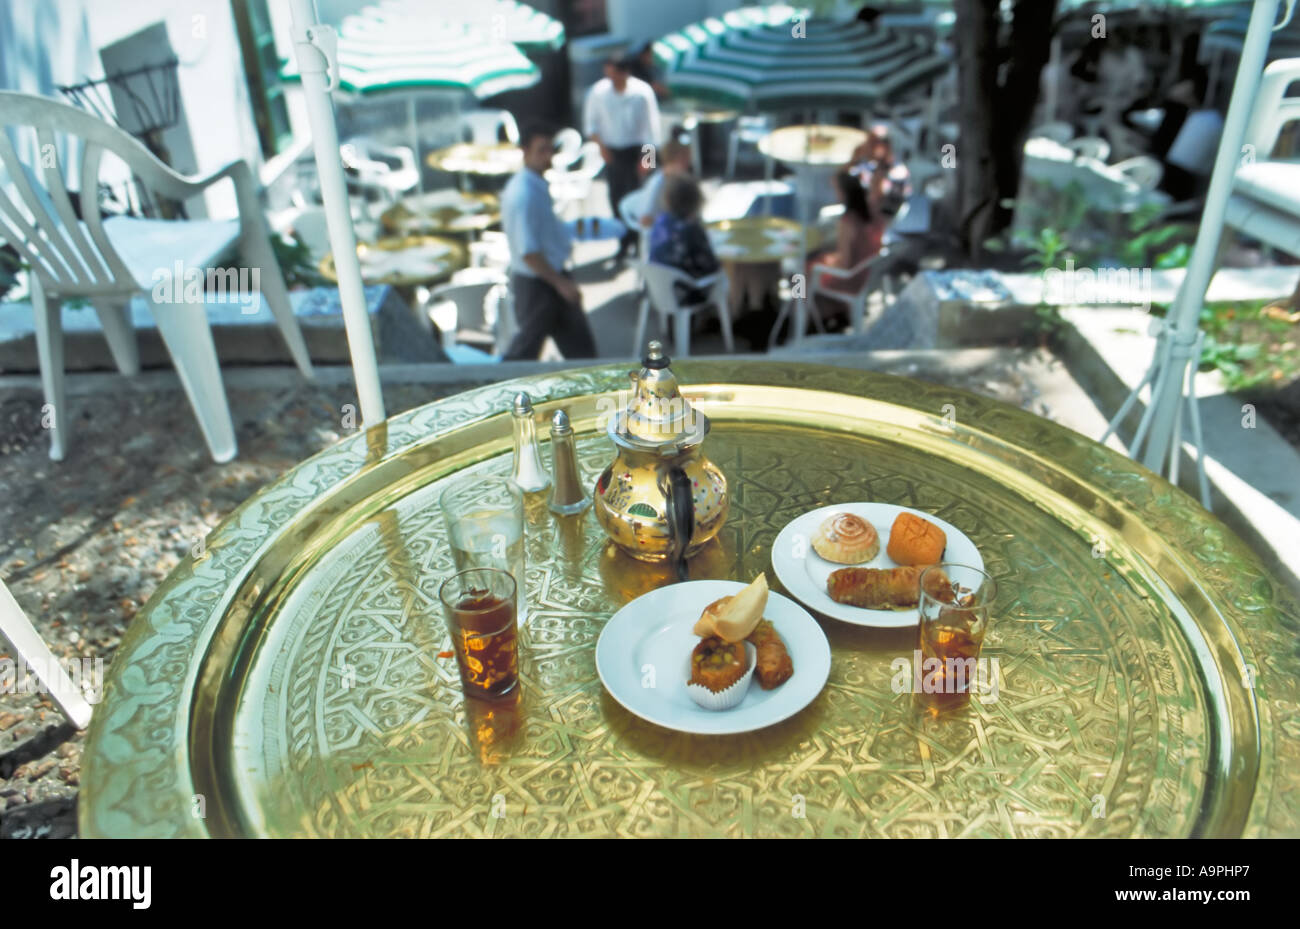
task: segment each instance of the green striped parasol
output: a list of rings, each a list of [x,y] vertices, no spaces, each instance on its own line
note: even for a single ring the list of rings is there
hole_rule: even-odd
[[[463,89],[480,98],[535,85],[540,78],[540,70],[511,42],[471,24],[447,22],[433,17],[409,18],[379,7],[367,7],[359,14],[344,18],[338,31],[339,88],[350,93],[361,95],[407,90],[438,89]],[[296,68],[289,64],[281,72],[286,79],[297,79]]]
[[[874,31],[858,21],[842,22],[806,18],[806,10],[785,6],[746,9],[700,23],[664,37],[654,47],[656,55],[665,66],[667,83],[676,96],[729,108],[767,110],[822,108],[866,109],[934,81],[949,68],[951,60],[922,39]]]

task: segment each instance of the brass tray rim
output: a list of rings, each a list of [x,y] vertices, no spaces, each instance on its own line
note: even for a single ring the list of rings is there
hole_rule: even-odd
[[[434,459],[439,463],[496,454],[474,444],[448,449],[445,443],[456,434],[470,438],[505,410],[509,398],[522,387],[530,390],[542,406],[566,400],[597,400],[596,389],[609,393],[620,389],[626,374],[623,365],[608,365],[513,380],[487,386],[410,410],[311,457],[245,501],[209,535],[208,550],[197,563],[188,558],[163,582],[124,636],[96,717],[87,744],[79,818],[83,835],[209,835],[202,817],[181,815],[196,803],[187,752],[188,724],[197,671],[192,661],[182,678],[152,682],[133,680],[133,659],[165,646],[183,644],[194,654],[211,643],[211,635],[256,564],[238,553],[218,567],[230,539],[239,535],[243,516],[314,469],[334,472],[327,486],[334,493],[421,448],[434,452],[451,451]],[[686,383],[720,371],[726,375],[685,389],[695,402],[723,401],[742,388],[828,392],[879,404],[907,414],[945,447],[978,451],[981,444],[1033,459],[1034,453],[970,426],[955,430],[925,409],[920,398],[931,385],[889,375],[800,363],[758,362],[679,363],[680,375]],[[1094,457],[1099,455],[1119,484],[1136,478],[1158,498],[1194,507],[1198,528],[1214,537],[1243,568],[1276,589],[1288,618],[1296,612],[1289,594],[1225,526],[1179,490],[1123,456],[1034,415],[963,391],[942,387],[943,395],[1044,433],[1070,436]],[[1241,825],[1225,835],[1280,834],[1267,824],[1276,780],[1284,776],[1271,757],[1277,742],[1293,753],[1299,740],[1270,726],[1269,700],[1258,698],[1258,689],[1249,693],[1250,721],[1233,734],[1254,757],[1242,759],[1257,772],[1245,808],[1229,812]],[[1243,666],[1262,667],[1240,619],[1259,617],[1210,599],[1220,626],[1203,630],[1200,616],[1188,619],[1222,649],[1224,637],[1241,654]],[[168,728],[152,730],[155,744],[144,751],[123,751],[141,727],[130,722],[141,707],[164,700],[163,689],[180,698]],[[201,581],[219,592],[186,628],[173,628],[177,604],[168,599],[177,587]],[[131,782],[159,783],[170,788],[161,795],[127,790],[110,783],[124,764],[138,770]],[[1086,476],[1061,464],[1041,461],[1047,475],[1065,476],[1085,488],[1093,488]],[[1141,518],[1134,501],[1120,495],[1106,503],[1128,520]],[[1226,592],[1211,578],[1196,578],[1196,589],[1206,599]],[[292,516],[295,521],[310,516],[320,495],[313,491]],[[456,405],[475,408],[437,426],[438,413]],[[872,395],[903,384],[902,399],[876,401]],[[792,372],[822,382],[822,386],[787,386]],[[1188,572],[1194,567],[1173,551],[1171,564]],[[255,553],[259,559],[278,534],[262,540]],[[1281,708],[1294,713],[1295,700],[1287,699]],[[1288,817],[1282,835],[1297,828]]]

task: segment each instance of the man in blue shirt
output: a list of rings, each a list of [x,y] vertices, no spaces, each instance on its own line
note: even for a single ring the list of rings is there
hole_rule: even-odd
[[[563,268],[572,248],[572,237],[566,225],[556,216],[545,174],[555,153],[554,132],[549,126],[534,123],[521,132],[520,145],[524,153],[524,166],[506,185],[501,196],[502,223],[511,255],[509,268],[518,330],[504,353],[504,360],[536,360],[546,338],[551,336],[566,359],[596,358],[596,344],[583,308],[580,290]]]

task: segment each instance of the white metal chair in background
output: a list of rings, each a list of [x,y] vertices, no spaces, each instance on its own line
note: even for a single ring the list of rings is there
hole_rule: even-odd
[[[711,307],[718,311],[725,348],[729,352],[735,352],[727,297],[728,279],[723,271],[698,279],[689,276],[676,268],[645,261],[640,269],[647,289],[641,303],[633,348],[634,356],[645,345],[645,333],[651,306],[656,310],[663,324],[671,318],[674,350],[677,358],[689,357],[691,324],[691,318],[696,313]],[[674,288],[675,283],[709,291],[707,298],[701,303],[684,306],[678,302]]]
[[[461,134],[464,141],[483,145],[492,145],[504,142],[517,144],[520,138],[517,123],[512,114],[505,110],[493,109],[474,109],[462,113],[460,117]]]
[[[53,700],[78,729],[85,729],[91,720],[92,708],[85,696],[54,658],[49,649],[4,583],[0,579],[0,637],[8,641],[17,655],[16,675],[27,676],[19,669],[23,664],[44,684]]]
[[[355,137],[340,145],[340,156],[349,184],[363,191],[375,191],[387,202],[394,203],[403,195],[416,188],[420,181],[419,169],[412,149],[402,146],[386,146],[364,137]]]
[[[65,455],[70,416],[65,403],[61,301],[85,297],[95,306],[115,361],[124,374],[139,372],[137,345],[128,310],[131,297],[144,295],[216,462],[228,461],[238,453],[235,436],[204,302],[184,302],[185,281],[173,279],[178,264],[184,274],[218,268],[240,252],[245,265],[257,272],[262,296],[302,374],[314,377],[311,361],[268,236],[251,168],[239,160],[203,178],[187,179],[161,162],[129,134],[63,102],[21,93],[0,92],[0,161],[16,199],[0,184],[0,237],[8,240],[31,268],[31,288],[39,362],[46,401],[54,410],[50,457],[60,461]],[[117,216],[103,219],[95,193],[104,152],[118,156],[146,188],[178,202],[194,197],[221,180],[230,179],[235,188],[238,219],[166,221]],[[74,212],[56,154],[55,132],[81,142],[80,189],[83,193],[80,219]],[[52,154],[41,162],[41,178],[20,161],[5,128],[34,129],[40,150]],[[154,295],[170,291],[174,302],[154,300]]]

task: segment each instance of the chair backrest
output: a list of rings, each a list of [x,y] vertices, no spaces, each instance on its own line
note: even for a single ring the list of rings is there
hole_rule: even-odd
[[[1159,160],[1151,156],[1145,155],[1138,155],[1112,165],[1111,169],[1119,174],[1143,191],[1154,191],[1159,184],[1163,175],[1163,166]]]
[[[599,143],[589,141],[583,144],[580,157],[575,172],[587,179],[594,179],[604,167],[604,163]]]
[[[502,142],[519,143],[519,130],[515,119],[508,111],[495,109],[478,109],[467,111],[461,114],[460,119],[464,141],[477,144],[490,145]]]
[[[638,232],[640,243],[640,253],[642,262],[648,259],[649,230],[640,223],[641,218],[650,207],[647,190],[643,187],[632,191],[621,199],[618,206],[619,218],[627,228]]]
[[[1075,153],[1076,157],[1091,159],[1105,163],[1110,154],[1110,144],[1105,139],[1098,137],[1082,137],[1068,140],[1063,144]]]
[[[0,238],[8,241],[31,267],[48,293],[91,296],[129,293],[139,289],[130,272],[105,233],[98,195],[100,170],[105,151],[119,157],[144,186],[171,199],[183,199],[193,194],[189,183],[165,165],[128,133],[68,104],[38,96],[0,91],[0,224]],[[80,150],[80,216],[72,207],[56,140],[62,137]],[[40,174],[20,160],[7,131],[11,128],[35,130]]]
[[[1253,148],[1255,159],[1265,159],[1271,155],[1282,129],[1286,124],[1300,119],[1300,97],[1289,97],[1285,94],[1292,83],[1300,80],[1300,58],[1274,60],[1264,71],[1249,119],[1244,141]]]
[[[674,282],[681,282],[697,286],[707,286],[702,283],[708,280],[715,287],[726,280],[722,271],[703,279],[694,279],[679,269],[674,267],[646,261],[642,265],[640,270],[652,303],[659,312],[670,312],[680,308],[673,286]]]
[[[499,280],[483,280],[467,283],[456,283],[440,286],[430,294],[429,303],[434,304],[445,301],[454,303],[457,309],[456,332],[467,331],[483,332],[488,330],[485,309],[485,301],[489,292],[499,284]]]
[[[368,137],[353,137],[340,145],[340,159],[346,169],[351,170],[363,176],[380,176],[387,175],[399,170],[408,170],[416,167],[414,152],[411,148],[403,146],[389,146],[383,145]]]
[[[557,170],[566,171],[572,168],[581,154],[583,142],[581,134],[575,128],[567,127],[560,130],[555,137],[556,152],[552,160],[552,167]]]

